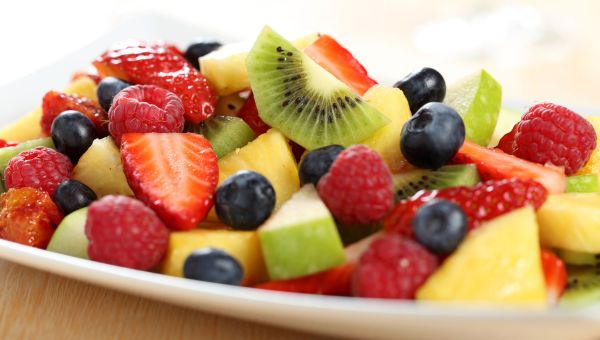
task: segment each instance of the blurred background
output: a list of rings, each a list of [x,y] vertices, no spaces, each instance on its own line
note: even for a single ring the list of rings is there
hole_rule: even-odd
[[[440,70],[448,83],[484,67],[503,85],[504,97],[527,102],[547,100],[577,107],[600,107],[600,19],[600,1],[590,0],[494,0],[486,1],[464,0],[443,1],[363,0],[323,0],[281,1],[271,0],[189,1],[115,0],[89,1],[65,0],[37,1],[3,1],[0,12],[0,85],[21,77],[58,60],[95,40],[116,25],[126,23],[133,14],[141,11],[164,14],[198,27],[181,35],[186,37],[208,35],[223,36],[227,41],[252,40],[266,23],[290,39],[316,31],[329,33],[348,48],[363,64],[374,78],[384,83],[392,84],[414,69],[429,66]]]

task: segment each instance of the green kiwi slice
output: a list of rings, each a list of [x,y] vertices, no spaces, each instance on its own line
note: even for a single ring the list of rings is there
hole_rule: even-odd
[[[280,131],[289,138],[309,150],[328,145],[335,144],[346,146],[360,142],[388,123],[389,119],[372,106],[364,102],[361,97],[278,34],[266,26],[257,39],[246,60],[249,78],[259,114],[264,122]]]
[[[244,146],[256,137],[254,132],[241,118],[230,116],[218,115],[198,124],[186,123],[185,130],[188,132],[192,132],[203,135],[211,144],[218,158],[220,158],[237,149]]]
[[[421,190],[426,190],[439,189],[457,186],[472,186],[481,181],[475,165],[471,164],[466,165],[447,165],[435,170],[416,169],[405,172],[393,174],[393,180],[395,199],[400,200],[408,198]]]
[[[560,306],[580,306],[593,303],[600,301],[600,271],[598,268],[585,266],[569,266],[567,269],[568,274],[567,283],[567,287],[560,300]]]
[[[3,172],[7,166],[9,161],[20,153],[24,151],[29,150],[41,146],[50,148],[54,149],[55,147],[53,142],[51,138],[47,137],[48,138],[43,138],[26,141],[22,142],[15,146],[9,147],[0,148],[0,193],[5,191]]]
[[[595,266],[600,268],[600,254],[596,254],[580,252],[562,249],[556,249],[557,256],[561,258],[565,263],[572,265],[576,265]]]

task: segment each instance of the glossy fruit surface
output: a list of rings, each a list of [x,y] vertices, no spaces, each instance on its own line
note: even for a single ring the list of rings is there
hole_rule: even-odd
[[[424,246],[430,251],[439,255],[445,255],[449,254],[455,250],[466,235],[467,229],[467,218],[465,214],[459,206],[449,201],[443,200],[432,200],[419,208],[416,213],[412,221],[413,232],[417,241]]]
[[[132,85],[132,84],[126,82],[114,77],[106,77],[100,81],[97,88],[97,92],[98,102],[107,113],[109,111],[113,101],[113,98],[122,90]]]
[[[408,100],[410,108],[412,113],[416,113],[422,106],[430,102],[443,102],[446,92],[446,84],[442,75],[437,70],[426,67],[411,73],[401,80],[394,84],[394,87],[401,89]]]
[[[318,148],[309,152],[301,161],[299,165],[299,176],[301,185],[311,183],[316,186],[321,178],[328,172],[331,165],[337,157],[344,149],[341,145],[330,145],[324,147]]]
[[[239,262],[233,257],[222,250],[214,248],[202,248],[191,253],[184,263],[183,272],[185,278],[208,282],[232,285],[240,285],[243,278],[243,269]]]
[[[77,111],[70,110],[64,112],[57,116],[52,123],[51,132],[52,139],[57,151],[67,155],[73,164],[76,164],[81,156],[91,145],[96,137],[96,130],[94,124],[87,116],[82,113]]]
[[[76,210],[86,207],[98,198],[97,197],[93,190],[84,184],[76,180],[68,180],[61,183],[56,189],[53,196],[54,201],[65,215],[69,214]]]

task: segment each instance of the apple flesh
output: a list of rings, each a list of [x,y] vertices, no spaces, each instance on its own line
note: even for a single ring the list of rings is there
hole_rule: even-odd
[[[259,228],[258,232],[268,273],[271,280],[284,280],[313,274],[336,266],[345,262],[344,249],[333,218],[329,211],[319,197],[313,185],[306,185],[301,189]]]
[[[75,211],[66,216],[60,223],[52,237],[48,245],[47,250],[54,252],[86,259],[88,259],[87,249],[88,245],[88,240],[85,234],[85,225],[87,217],[87,208],[83,208]]]
[[[567,187],[566,192],[571,193],[595,193],[600,192],[600,187],[598,177],[596,174],[586,174],[588,175],[571,176],[567,178]]]

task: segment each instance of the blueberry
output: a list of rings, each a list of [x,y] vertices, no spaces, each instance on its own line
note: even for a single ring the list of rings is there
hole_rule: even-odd
[[[185,278],[209,282],[233,285],[240,285],[243,278],[243,268],[237,260],[222,250],[214,248],[201,248],[191,253],[185,260],[183,268],[183,274]]]
[[[401,133],[400,144],[401,151],[408,162],[417,167],[431,169],[437,169],[447,163],[456,153],[463,144],[465,137],[465,127],[462,119],[456,111],[445,104],[432,102],[425,105],[414,114],[404,125]]]
[[[132,85],[119,79],[112,77],[106,77],[99,82],[97,89],[97,95],[99,103],[104,110],[108,112],[112,104],[113,98],[122,90]]]
[[[184,56],[196,69],[200,70],[199,62],[199,58],[221,47],[223,45],[219,42],[206,40],[208,41],[201,41],[195,42],[189,45],[185,51]]]
[[[215,203],[216,213],[222,222],[236,229],[249,230],[255,229],[265,221],[271,214],[274,208],[276,197],[274,189],[269,180],[259,173],[252,171],[240,171],[235,174],[223,182],[218,188],[215,195]]]
[[[438,255],[447,255],[454,251],[465,237],[467,230],[467,218],[462,209],[454,203],[444,200],[432,200],[418,209],[412,221],[412,227],[416,240],[430,251]]]
[[[299,167],[299,173],[300,181],[302,185],[309,183],[311,183],[316,186],[321,177],[325,175],[337,157],[344,149],[344,147],[337,145],[331,145],[315,149],[308,153],[301,161]]]
[[[421,108],[425,104],[431,102],[442,102],[445,96],[446,90],[445,80],[439,72],[431,68],[423,68],[408,75],[404,78],[396,83],[394,87],[401,89],[409,102],[410,109],[413,114]]]
[[[82,113],[77,111],[69,110],[63,112],[56,117],[51,126],[51,136],[57,151],[58,151],[68,156],[73,164],[76,164],[80,157],[89,147],[93,142],[96,137],[95,127],[92,121]]]
[[[54,192],[54,201],[58,206],[62,212],[66,215],[78,209],[86,207],[96,200],[97,196],[94,191],[84,184],[76,180],[66,180],[58,185]]]

